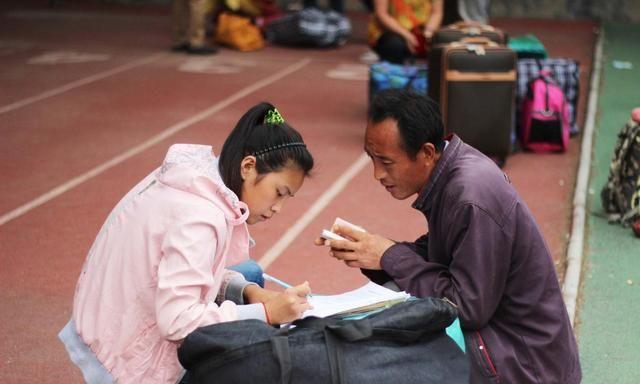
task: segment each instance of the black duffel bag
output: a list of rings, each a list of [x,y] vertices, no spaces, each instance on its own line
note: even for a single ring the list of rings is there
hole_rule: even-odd
[[[468,360],[452,339],[446,335],[445,329],[456,317],[456,309],[444,300],[428,298],[401,303],[368,318],[357,320],[343,320],[311,317],[296,321],[290,326],[278,329],[257,320],[244,320],[217,324],[200,328],[189,335],[178,350],[179,361],[188,370],[188,384],[209,383],[368,383],[444,383],[451,384],[468,382]]]
[[[351,33],[351,23],[347,17],[334,11],[326,11],[311,7],[284,16],[279,19],[271,21],[265,28],[265,34],[266,38],[270,43],[289,46],[308,47],[328,47],[344,45]]]

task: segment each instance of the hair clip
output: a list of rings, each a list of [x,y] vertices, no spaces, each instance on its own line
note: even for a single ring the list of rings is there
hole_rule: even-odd
[[[278,108],[274,108],[270,110],[269,110],[266,115],[264,119],[264,123],[267,124],[281,124],[285,122],[285,121],[280,113],[277,109]]]

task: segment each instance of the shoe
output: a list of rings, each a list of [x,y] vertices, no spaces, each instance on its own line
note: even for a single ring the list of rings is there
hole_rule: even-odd
[[[361,55],[360,57],[360,61],[366,64],[371,64],[375,63],[379,61],[379,57],[374,51],[370,50],[368,50],[368,51]]]
[[[173,45],[172,44],[171,51],[174,52],[186,52],[189,48],[189,44],[185,42],[181,43],[177,43]]]
[[[197,55],[208,55],[217,53],[218,49],[216,47],[208,45],[197,46],[193,46],[189,45],[186,50],[187,53]]]

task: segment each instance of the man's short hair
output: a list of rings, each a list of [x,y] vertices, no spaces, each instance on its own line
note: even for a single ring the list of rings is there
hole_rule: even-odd
[[[371,103],[368,115],[369,121],[376,124],[390,118],[396,121],[404,150],[410,158],[414,159],[422,146],[426,143],[432,143],[438,152],[441,152],[444,146],[444,130],[439,105],[430,98],[411,91],[400,89],[387,89],[376,94]]]

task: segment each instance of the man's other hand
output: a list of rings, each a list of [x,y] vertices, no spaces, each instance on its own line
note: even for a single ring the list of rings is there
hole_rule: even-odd
[[[381,236],[340,226],[335,226],[332,231],[342,236],[353,240],[354,241],[336,240],[325,240],[323,244],[331,247],[330,255],[345,262],[349,267],[377,270],[381,270],[380,260],[385,251],[395,243],[388,239]]]

